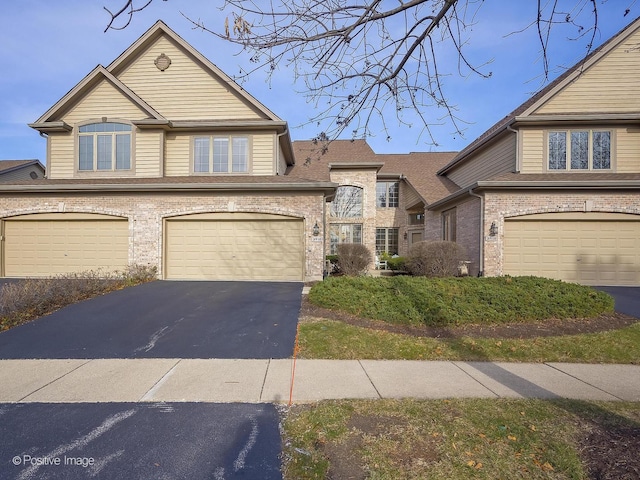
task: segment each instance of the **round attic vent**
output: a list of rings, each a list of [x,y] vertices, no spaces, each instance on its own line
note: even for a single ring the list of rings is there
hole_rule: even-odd
[[[31,170],[30,175],[31,179],[35,180],[36,178],[37,180],[38,176],[36,172],[32,171]]]
[[[170,67],[171,63],[171,62],[170,58],[163,53],[162,53],[155,59],[154,63],[156,66],[160,71],[164,71]]]

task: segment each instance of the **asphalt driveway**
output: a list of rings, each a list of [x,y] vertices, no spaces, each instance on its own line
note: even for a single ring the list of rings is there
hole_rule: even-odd
[[[93,478],[126,479],[252,479],[281,480],[279,418],[274,405],[186,403],[117,403],[55,404],[0,404],[0,478],[21,480],[38,478],[57,479],[86,479]]]
[[[613,296],[615,300],[615,311],[638,318],[640,318],[640,287],[620,287],[610,286],[608,287],[593,287],[599,290],[606,292]]]
[[[157,281],[114,292],[66,307],[52,314],[24,325],[0,333],[0,359],[90,358],[287,358],[292,355],[301,300],[302,283],[277,282],[182,282]]]

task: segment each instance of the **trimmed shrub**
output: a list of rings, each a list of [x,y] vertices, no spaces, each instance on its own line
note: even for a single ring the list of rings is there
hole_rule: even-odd
[[[402,271],[406,269],[405,263],[407,258],[403,257],[390,257],[387,261],[387,268],[393,271]]]
[[[364,274],[373,260],[372,255],[368,248],[361,244],[349,243],[345,243],[337,245],[338,265],[339,269],[344,275],[351,276],[358,276]]]
[[[456,276],[461,261],[465,260],[466,252],[462,246],[454,242],[444,241],[424,241],[413,244],[410,248],[405,264],[407,271],[413,276],[442,277]]]

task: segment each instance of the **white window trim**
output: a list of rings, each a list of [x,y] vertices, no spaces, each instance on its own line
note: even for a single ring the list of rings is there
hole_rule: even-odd
[[[555,172],[604,172],[610,173],[615,171],[614,158],[615,160],[615,148],[616,142],[615,129],[607,128],[572,128],[570,129],[550,129],[545,132],[545,171],[550,173]],[[584,169],[577,169],[571,168],[571,134],[578,132],[588,132],[588,168]],[[593,168],[593,132],[609,132],[610,136],[609,169],[597,169]],[[549,136],[552,133],[565,133],[566,147],[566,167],[563,169],[554,169],[550,168]]]
[[[190,136],[190,171],[192,175],[215,176],[240,175],[249,175],[253,170],[253,149],[252,144],[253,137],[250,135],[221,135],[198,134]],[[228,139],[229,144],[227,164],[228,168],[228,172],[214,172],[213,167],[214,139],[222,139]],[[233,167],[233,138],[242,138],[247,139],[247,167],[246,171],[236,172],[232,171]],[[195,140],[198,138],[205,138],[209,139],[209,153],[208,157],[209,165],[209,171],[205,172],[195,171]]]
[[[135,132],[136,128],[130,121],[121,119],[100,118],[85,121],[77,124],[74,130],[74,170],[76,174],[88,177],[93,176],[128,176],[135,171]],[[97,169],[97,134],[112,134],[112,162],[111,169]],[[115,143],[117,134],[129,134],[130,138],[129,169],[116,169],[116,152]],[[94,136],[94,143],[93,147],[94,151],[93,166],[92,170],[80,169],[80,152],[79,145],[81,136]],[[117,123],[131,126],[131,131],[119,132],[99,132],[79,133],[80,128],[88,125],[102,123]]]

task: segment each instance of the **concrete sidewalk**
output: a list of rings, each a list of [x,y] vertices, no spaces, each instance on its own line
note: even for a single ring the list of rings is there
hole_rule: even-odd
[[[486,362],[350,360],[297,360],[292,393],[293,403],[309,402],[326,399],[367,398],[448,398],[455,397],[566,398],[588,400],[617,400],[640,401],[640,365],[596,365],[561,363],[534,364]],[[0,360],[0,402],[212,402],[287,403],[290,399],[293,360],[155,359],[126,359],[62,360]]]

